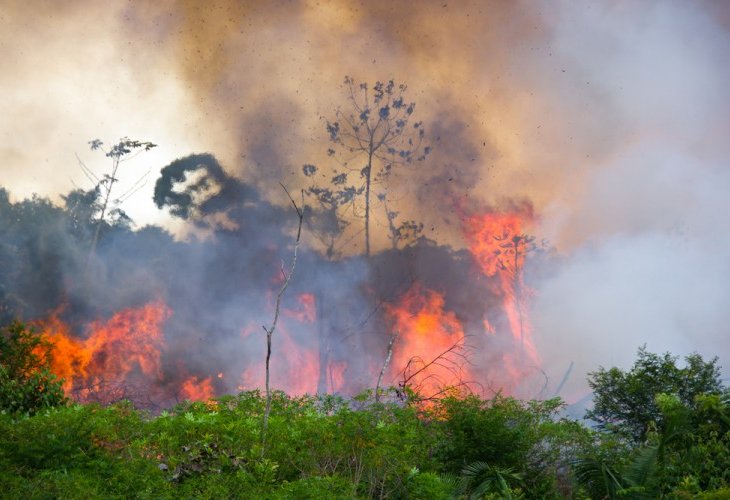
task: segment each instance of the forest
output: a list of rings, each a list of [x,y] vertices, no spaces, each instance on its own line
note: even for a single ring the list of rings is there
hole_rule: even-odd
[[[0,322],[0,485],[8,498],[658,498],[728,498],[730,494],[730,391],[721,378],[720,360],[655,354],[640,346],[632,368],[598,367],[588,376],[592,402],[585,415],[575,416],[558,394],[563,384],[546,379],[536,386],[527,319],[518,298],[526,271],[556,257],[501,213],[484,213],[464,225],[495,248],[459,250],[424,237],[417,223],[390,216],[392,245],[369,255],[337,255],[335,244],[345,222],[333,210],[348,192],[315,188],[290,197],[294,208],[270,204],[254,187],[226,174],[213,155],[187,156],[163,168],[154,193],[156,202],[215,236],[177,240],[160,227],[135,228],[120,207],[106,206],[114,171],[91,191],[75,190],[63,196],[61,205],[40,197],[13,202],[8,191],[0,190]],[[124,139],[107,152],[113,169],[124,155],[155,145]],[[264,333],[239,330],[242,316],[261,318]],[[319,236],[323,246],[298,248],[300,230]],[[466,332],[486,328],[486,316],[492,329],[475,338]],[[529,218],[529,207],[515,207],[515,213]],[[531,397],[517,396],[524,387],[534,390]]]
[[[529,200],[508,200],[494,206],[452,195],[441,201],[458,221],[455,240],[397,211],[411,171],[423,167],[437,141],[415,117],[415,103],[406,100],[407,87],[391,80],[370,85],[345,77],[346,103],[326,122],[328,166],[303,163],[296,190],[281,183],[278,196],[229,172],[212,153],[192,153],[161,167],[152,194],[156,207],[186,223],[191,232],[184,238],[158,226],[137,227],[123,209],[131,192],[118,189],[128,161],[150,152],[157,144],[124,137],[111,144],[92,139],[88,147],[105,162],[105,169],[93,169],[79,159],[79,168],[94,187],[73,189],[55,201],[38,196],[18,200],[0,188],[0,480],[4,494],[14,498],[146,497],[153,498],[727,498],[730,494],[730,389],[724,385],[719,358],[654,353],[640,345],[632,368],[596,366],[588,375],[586,390],[569,389],[574,360],[559,378],[545,371],[530,320],[533,280],[560,269],[562,258],[549,243],[531,234],[537,219]]]

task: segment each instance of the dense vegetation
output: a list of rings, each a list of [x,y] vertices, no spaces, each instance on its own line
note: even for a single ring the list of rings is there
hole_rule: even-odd
[[[142,497],[147,498],[524,498],[727,498],[730,493],[730,402],[727,389],[720,384],[717,360],[707,362],[697,355],[688,356],[685,369],[677,366],[677,358],[640,351],[637,361],[630,371],[600,369],[589,377],[596,396],[594,409],[588,414],[601,424],[595,428],[560,416],[563,405],[558,399],[525,402],[498,395],[486,400],[473,395],[453,393],[436,402],[421,404],[416,393],[388,391],[376,401],[371,392],[349,399],[329,395],[294,397],[276,392],[266,438],[261,435],[265,400],[257,390],[203,402],[186,402],[154,416],[124,401],[108,406],[71,404],[61,396],[60,383],[48,373],[48,345],[30,330],[18,323],[2,330],[0,366],[0,483],[4,496],[14,498]]]

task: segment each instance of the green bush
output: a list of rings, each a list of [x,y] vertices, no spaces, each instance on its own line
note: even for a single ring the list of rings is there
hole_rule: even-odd
[[[353,484],[345,478],[334,476],[324,476],[322,477],[311,477],[300,479],[296,481],[283,484],[276,493],[276,496],[283,499],[301,500],[338,499],[352,499],[354,496]]]
[[[615,498],[619,497],[726,498],[730,479],[730,409],[726,392],[699,396],[691,407],[674,394],[661,394],[655,399],[663,425],[650,427],[646,441],[638,445],[612,432],[589,430],[579,422],[560,417],[561,401],[524,401],[498,396],[486,401],[474,395],[449,397],[425,407],[397,400],[375,402],[370,392],[349,400],[334,396],[292,397],[276,391],[266,440],[261,435],[265,400],[257,390],[206,402],[185,402],[154,417],[124,401],[107,407],[96,405],[70,405],[30,412],[0,412],[0,492],[8,498],[297,498],[359,498],[432,499],[474,496],[481,498]]]
[[[44,409],[66,404],[61,382],[50,371],[52,344],[21,323],[15,322],[0,331],[0,410],[15,413],[33,414]]]
[[[38,470],[54,470],[67,468],[69,464],[77,465],[92,460],[96,451],[92,438],[93,423],[89,416],[91,408],[78,405],[72,407],[47,410],[43,413],[14,420],[5,419],[2,423],[2,436],[0,436],[0,447],[3,458],[11,463],[17,471]]]
[[[415,500],[444,500],[453,498],[457,486],[456,479],[449,480],[433,472],[421,472],[415,471],[408,480],[406,485],[407,491],[407,498]]]

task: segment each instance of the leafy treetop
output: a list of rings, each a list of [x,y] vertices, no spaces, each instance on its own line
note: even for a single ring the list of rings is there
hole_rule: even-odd
[[[648,352],[645,346],[638,350],[637,359],[630,370],[624,371],[615,367],[608,369],[601,367],[597,372],[589,373],[588,384],[594,392],[594,407],[586,413],[586,418],[596,421],[600,428],[615,431],[626,435],[638,443],[644,441],[651,422],[663,425],[663,417],[655,397],[660,394],[675,394],[683,404],[695,408],[697,396],[704,395],[721,394],[723,390],[717,357],[707,362],[697,352],[685,357],[685,367],[677,366],[678,358],[668,353],[661,355]]]

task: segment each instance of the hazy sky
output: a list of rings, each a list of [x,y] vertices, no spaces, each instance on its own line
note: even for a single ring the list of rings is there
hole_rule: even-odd
[[[55,198],[75,186],[90,187],[75,156],[99,174],[109,165],[103,155],[88,150],[87,141],[98,138],[110,143],[123,136],[156,142],[160,147],[126,164],[123,178],[131,183],[150,170],[148,183],[124,207],[138,223],[170,223],[168,217],[154,208],[150,195],[158,170],[175,158],[195,152],[212,152],[232,172],[278,197],[278,182],[297,185],[302,163],[324,163],[324,122],[344,100],[343,75],[371,82],[391,78],[408,84],[418,119],[425,123],[435,150],[428,163],[407,174],[408,188],[392,186],[403,213],[424,220],[436,239],[454,242],[459,229],[452,212],[456,198],[495,204],[512,199],[529,199],[542,220],[535,233],[556,245],[565,263],[536,285],[534,320],[537,340],[546,360],[573,358],[584,368],[631,360],[638,345],[648,341],[650,349],[717,354],[730,361],[730,293],[729,152],[730,11],[724,1],[437,1],[125,2],[0,0],[0,182],[17,198],[37,193]]]

